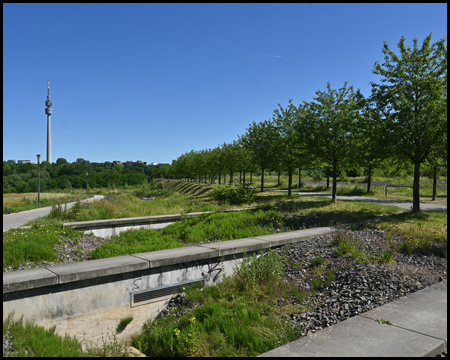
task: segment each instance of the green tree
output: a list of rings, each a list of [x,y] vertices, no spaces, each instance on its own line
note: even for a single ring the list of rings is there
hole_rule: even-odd
[[[59,165],[66,164],[69,162],[65,159],[63,158],[59,158],[56,160],[56,164]]]
[[[413,199],[413,212],[420,212],[420,167],[432,150],[434,146],[438,147],[445,141],[447,130],[446,110],[447,106],[447,50],[444,38],[431,45],[432,33],[423,40],[422,49],[418,49],[418,38],[413,38],[413,48],[405,46],[405,38],[402,36],[398,44],[400,51],[400,57],[391,51],[385,40],[382,51],[385,56],[385,62],[381,65],[378,60],[374,66],[373,73],[382,76],[381,84],[372,83],[372,96],[377,97],[379,102],[386,104],[387,114],[385,118],[388,142],[396,151],[400,155],[406,156],[414,166]]]
[[[340,90],[332,90],[329,81],[327,84],[327,92],[317,91],[315,101],[310,104],[313,115],[310,120],[306,123],[304,129],[308,135],[305,139],[309,149],[319,159],[333,168],[332,202],[336,202],[337,177],[338,169],[350,164],[355,157],[357,140],[356,135],[361,117],[361,95],[359,91],[354,92],[353,86],[347,87],[347,81]]]
[[[293,105],[291,99],[287,108],[284,108],[278,103],[279,109],[274,109],[273,118],[277,135],[274,142],[275,152],[278,159],[284,168],[288,170],[288,196],[291,196],[292,186],[293,170],[298,167],[300,167],[304,154],[304,143],[302,134],[304,129],[300,130],[299,123],[303,115],[304,106],[300,105],[298,108]]]
[[[245,136],[242,137],[243,144],[248,149],[252,151],[253,155],[253,161],[261,170],[261,192],[264,192],[264,173],[266,170],[271,168],[271,163],[273,162],[274,154],[274,142],[276,138],[276,129],[272,120],[266,120],[265,121],[257,123],[253,121],[246,130]]]
[[[379,102],[377,97],[370,97],[364,100],[361,96],[362,108],[362,118],[357,133],[359,137],[358,141],[359,143],[357,157],[358,164],[368,168],[368,173],[367,194],[371,189],[371,182],[373,170],[381,166],[386,159],[393,156],[394,151],[386,140],[387,134],[385,117],[387,116],[385,104]]]
[[[233,142],[234,151],[236,156],[237,162],[237,167],[240,172],[243,173],[242,181],[245,185],[246,179],[246,172],[251,170],[252,166],[253,156],[251,150],[250,150],[244,146],[245,140],[242,138],[247,135],[241,135],[243,136],[238,136],[238,140]]]

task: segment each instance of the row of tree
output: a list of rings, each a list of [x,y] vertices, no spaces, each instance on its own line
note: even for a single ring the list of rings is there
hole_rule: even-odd
[[[291,99],[285,108],[279,104],[270,119],[250,124],[243,135],[238,135],[238,140],[220,145],[214,149],[186,152],[173,161],[168,174],[174,177],[195,179],[218,176],[220,185],[223,174],[229,173],[231,183],[234,170],[242,173],[244,183],[246,173],[252,173],[258,170],[261,174],[261,191],[263,191],[265,171],[287,171],[289,179],[288,192],[290,197],[294,171],[298,171],[300,185],[302,169],[325,169],[333,176],[332,201],[336,201],[336,181],[339,169],[367,168],[369,177],[368,190],[373,169],[387,161],[399,164],[411,164],[413,168],[413,212],[420,212],[419,188],[420,168],[425,163],[434,169],[435,185],[438,166],[447,167],[447,50],[444,38],[431,45],[431,33],[419,48],[415,37],[412,47],[406,47],[404,36],[399,41],[400,56],[396,55],[385,42],[383,48],[385,59],[383,64],[375,63],[373,73],[381,76],[381,84],[371,83],[372,91],[370,97],[365,97],[346,82],[342,88],[335,90],[328,82],[326,91],[317,91],[313,101],[295,105]]]
[[[56,162],[51,164],[45,161],[40,164],[40,173],[41,191],[45,191],[55,189],[85,188],[88,180],[88,186],[92,188],[124,186],[125,185],[138,185],[152,180],[156,178],[166,177],[169,164],[146,165],[142,163],[125,164],[99,163],[92,163],[87,160],[80,158],[71,164],[65,158],[58,158]],[[38,165],[34,164],[16,164],[13,160],[3,161],[3,193],[12,193],[38,192]]]

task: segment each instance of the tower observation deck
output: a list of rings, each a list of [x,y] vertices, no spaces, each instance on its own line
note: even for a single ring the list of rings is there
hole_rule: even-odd
[[[48,92],[47,99],[45,103],[46,107],[45,110],[45,114],[47,114],[47,161],[52,164],[51,145],[51,128],[50,117],[52,114],[52,110],[51,105],[52,107],[52,102],[50,98],[50,90],[49,79],[48,82]]]

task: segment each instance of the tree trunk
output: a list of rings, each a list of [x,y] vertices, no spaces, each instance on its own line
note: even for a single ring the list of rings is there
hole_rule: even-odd
[[[280,170],[279,172],[278,170],[278,186],[282,185],[281,184],[280,178],[281,174]]]
[[[262,167],[261,183],[261,192],[265,191],[264,190],[264,167]]]
[[[435,201],[436,201],[437,191],[437,166],[434,166],[433,171],[433,191],[432,200]]]
[[[415,213],[419,213],[420,211],[420,191],[419,193],[420,187],[420,162],[416,161],[414,165],[414,172],[413,193],[413,205],[412,212]]]
[[[336,194],[337,190],[337,160],[333,160],[333,177],[332,194],[332,202],[337,202]]]
[[[211,175],[211,184],[214,184],[214,172],[213,171],[215,170],[212,170]]]
[[[233,175],[232,168],[230,171],[230,180],[229,184],[231,185],[232,183]]]
[[[329,190],[329,177],[330,173],[329,175],[330,170],[328,166],[327,168],[327,190]]]
[[[252,184],[252,171],[250,174],[250,184]]]
[[[239,174],[239,183],[243,182],[242,181],[242,171],[240,171]]]
[[[288,178],[289,176],[288,181],[288,196],[291,196],[292,180],[292,167],[289,167],[288,170],[288,175],[289,173]]]
[[[243,182],[245,186],[245,179],[246,173],[247,172],[243,171]]]
[[[207,173],[205,169],[205,174],[204,181],[205,185],[207,182]]]
[[[221,177],[222,175],[220,170],[219,175],[219,185],[221,185]]]
[[[300,189],[302,187],[301,176],[301,168],[299,168],[299,183],[298,181],[299,185],[298,188]]]
[[[369,165],[368,180],[367,193],[371,192],[370,191],[371,185],[371,180],[372,168],[372,164],[370,161]]]

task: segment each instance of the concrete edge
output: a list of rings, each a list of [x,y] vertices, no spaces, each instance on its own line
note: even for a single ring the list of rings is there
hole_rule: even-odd
[[[3,294],[46,286],[90,279],[149,268],[155,268],[178,263],[195,261],[261,250],[272,247],[280,246],[304,240],[334,231],[330,228],[314,228],[277,234],[273,234],[256,237],[232,240],[207,244],[155,251],[137,254],[133,254],[116,257],[86,261],[77,263],[64,264],[47,267],[15,271],[3,273]]]
[[[3,294],[8,293],[26,290],[44,286],[57,285],[58,283],[58,276],[54,273],[45,268],[36,268],[34,269],[29,269],[18,271],[3,273]]]
[[[117,225],[132,224],[147,224],[170,221],[179,220],[184,216],[191,218],[200,216],[203,214],[207,214],[211,212],[197,212],[195,213],[189,213],[185,215],[179,214],[158,215],[152,216],[139,217],[123,218],[115,219],[97,220],[77,222],[71,222],[62,224],[65,227],[70,227],[74,229],[79,229],[95,227],[113,226]]]

